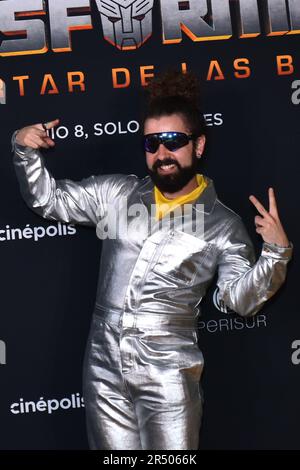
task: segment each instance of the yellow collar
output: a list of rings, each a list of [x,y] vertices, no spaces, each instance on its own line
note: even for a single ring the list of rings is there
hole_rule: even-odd
[[[173,210],[177,207],[195,201],[201,194],[207,186],[205,179],[200,173],[196,175],[198,187],[186,195],[180,196],[174,199],[169,199],[164,196],[155,185],[154,191],[155,195],[156,211],[156,219],[158,220],[164,217],[168,213]]]

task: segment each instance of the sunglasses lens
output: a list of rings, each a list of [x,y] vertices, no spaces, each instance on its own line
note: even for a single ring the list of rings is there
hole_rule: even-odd
[[[175,134],[165,140],[164,139],[164,144],[167,149],[171,151],[174,151],[188,144],[189,141],[188,136],[182,133],[179,133]]]
[[[190,139],[188,135],[178,132],[171,132],[169,133],[151,134],[144,136],[144,147],[147,152],[151,153],[155,153],[158,149],[161,142],[167,149],[171,151],[175,151],[180,148],[188,144]]]
[[[156,152],[158,148],[160,143],[159,138],[158,136],[153,135],[151,136],[146,136],[144,140],[144,146],[146,151],[150,153],[154,153]]]

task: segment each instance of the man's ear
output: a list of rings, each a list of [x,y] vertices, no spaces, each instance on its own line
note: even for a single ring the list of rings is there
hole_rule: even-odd
[[[197,158],[201,158],[202,155],[204,151],[206,140],[206,139],[205,135],[202,135],[197,139],[195,149]]]

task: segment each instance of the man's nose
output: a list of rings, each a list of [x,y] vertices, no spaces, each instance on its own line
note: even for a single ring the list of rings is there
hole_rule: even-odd
[[[169,152],[167,148],[163,145],[165,144],[160,143],[156,154],[158,158],[162,159],[167,157],[168,155],[169,157]]]

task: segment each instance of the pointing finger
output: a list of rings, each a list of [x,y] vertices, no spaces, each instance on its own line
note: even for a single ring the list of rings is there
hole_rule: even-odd
[[[42,125],[44,129],[48,129],[47,130],[51,129],[55,127],[59,124],[59,119],[55,119],[55,120],[47,122]]]

